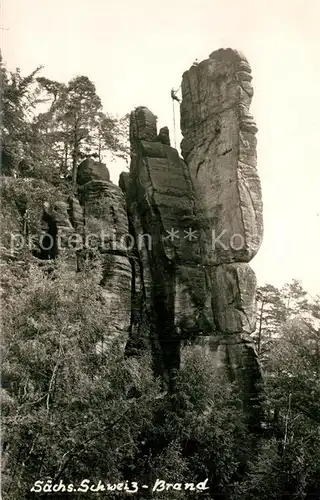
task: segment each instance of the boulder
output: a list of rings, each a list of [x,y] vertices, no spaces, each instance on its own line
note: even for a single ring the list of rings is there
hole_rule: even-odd
[[[77,172],[77,183],[79,186],[91,181],[95,180],[106,181],[110,181],[110,175],[108,170],[105,164],[101,162],[97,162],[90,158],[88,158],[81,162],[79,166]]]

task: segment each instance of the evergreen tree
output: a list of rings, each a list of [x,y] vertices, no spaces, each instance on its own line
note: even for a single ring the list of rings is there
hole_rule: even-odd
[[[86,76],[78,76],[65,85],[43,78],[38,78],[38,82],[49,98],[50,105],[47,112],[37,116],[34,121],[35,128],[38,132],[38,144],[44,137],[45,149],[51,151],[52,162],[61,177],[65,177],[70,174],[75,186],[77,174],[77,168],[80,161],[87,157],[91,157],[102,162],[107,152],[121,156],[127,152],[124,146],[124,141],[122,135],[122,121],[103,113],[101,101],[92,82]]]
[[[258,287],[256,296],[257,304],[257,317],[256,330],[254,334],[254,337],[256,341],[258,353],[262,361],[264,361],[273,341],[281,332],[281,326],[285,320],[286,316],[286,310],[284,301],[280,291],[277,288],[270,284],[263,285],[265,286]]]

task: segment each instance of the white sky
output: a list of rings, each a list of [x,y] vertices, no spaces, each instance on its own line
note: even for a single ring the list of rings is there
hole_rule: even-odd
[[[258,164],[263,192],[265,228],[264,242],[257,256],[252,262],[260,285],[266,281],[278,286],[293,278],[302,279],[304,286],[313,294],[320,292],[319,252],[320,244],[320,169],[319,164],[320,120],[320,0],[171,0],[151,1],[139,0],[2,0],[2,27],[9,29],[1,32],[4,58],[10,70],[18,66],[26,73],[43,63],[45,68],[42,74],[50,78],[66,82],[77,74],[85,74],[95,83],[106,112],[123,115],[138,105],[146,105],[159,117],[159,126],[168,125],[173,139],[172,108],[169,89],[179,87],[182,74],[196,58],[201,60],[220,47],[233,47],[244,52],[252,67],[255,92],[252,108],[258,127]],[[110,164],[109,168],[114,183],[123,169],[122,164]]]

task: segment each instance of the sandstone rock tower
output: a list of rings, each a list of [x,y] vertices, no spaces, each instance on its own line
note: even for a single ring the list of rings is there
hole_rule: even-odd
[[[262,238],[262,207],[260,183],[256,168],[256,126],[249,110],[253,92],[251,84],[251,69],[245,57],[231,49],[220,49],[184,73],[182,83],[181,126],[183,137],[181,145],[183,160],[170,144],[166,128],[157,133],[156,118],[147,108],[139,107],[132,112],[130,121],[131,165],[130,174],[121,174],[120,185],[126,195],[130,230],[136,240],[134,286],[140,293],[140,314],[148,318],[154,345],[161,358],[161,367],[171,383],[180,364],[181,348],[186,340],[200,343],[213,354],[231,378],[236,378],[242,384],[246,400],[253,405],[257,397],[260,372],[258,360],[249,336],[255,328],[255,276],[248,263],[258,251]]]

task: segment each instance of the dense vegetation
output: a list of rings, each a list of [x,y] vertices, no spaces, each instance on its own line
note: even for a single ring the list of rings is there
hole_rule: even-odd
[[[158,477],[172,483],[198,482],[208,478],[209,489],[200,494],[203,499],[247,500],[320,499],[320,298],[310,298],[299,282],[294,280],[280,289],[270,285],[259,287],[257,297],[257,327],[254,337],[265,372],[263,434],[258,436],[248,432],[237,385],[225,384],[211,357],[189,345],[184,346],[184,361],[174,394],[168,394],[159,380],[153,376],[149,351],[123,359],[116,345],[100,350],[108,317],[102,303],[100,281],[101,272],[99,259],[90,261],[80,274],[72,271],[62,256],[52,267],[39,266],[28,250],[23,249],[11,258],[4,258],[1,265],[1,292],[3,332],[2,386],[3,462],[2,488],[6,499],[11,500],[51,497],[46,493],[33,493],[29,490],[37,480],[78,484],[85,478],[96,484],[101,480],[112,483],[137,481],[141,484],[153,484]],[[43,200],[63,196],[74,176],[75,165],[82,157],[90,155],[100,158],[104,151],[117,154],[127,154],[122,134],[123,123],[103,113],[100,101],[90,80],[81,76],[64,85],[38,76],[38,69],[26,78],[18,71],[10,74],[2,63],[3,135],[2,149],[8,159],[3,173],[12,178],[3,182],[3,194],[6,198],[4,231],[18,230],[19,206],[27,199],[40,207]],[[136,498],[158,498],[162,500],[192,498],[198,494],[179,491],[155,492],[140,490]],[[37,104],[45,98],[50,100],[46,112],[38,114]],[[100,498],[98,492],[73,495],[77,498]],[[109,491],[104,497],[114,499],[126,495]],[[71,498],[64,492],[55,494],[54,498]]]

